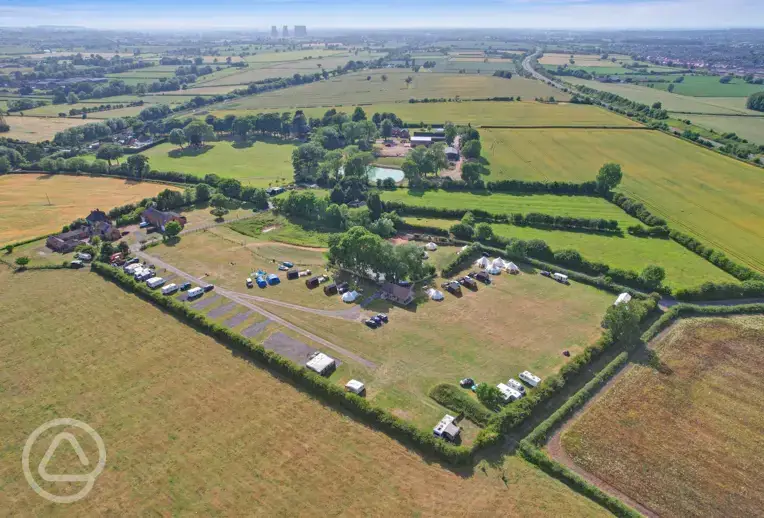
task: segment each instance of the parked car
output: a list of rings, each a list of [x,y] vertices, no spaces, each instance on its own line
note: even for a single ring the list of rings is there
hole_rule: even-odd
[[[377,316],[374,316],[369,319],[372,320],[377,323],[378,326],[382,326],[383,322],[382,319]]]
[[[253,286],[253,282],[251,278],[247,278],[246,281],[246,285],[248,288],[252,288]]]
[[[70,263],[70,267],[73,268],[81,268],[85,265],[84,264],[81,260],[74,260]]]
[[[365,324],[369,327],[373,329],[377,328],[381,324],[378,324],[375,320],[369,319],[368,318],[365,322]]]
[[[82,252],[80,252],[76,254],[76,258],[80,260],[85,262],[93,260],[91,254],[86,253]]]
[[[294,266],[295,265],[291,262],[289,261],[285,261],[281,263],[288,268],[290,268]]]
[[[388,316],[385,314],[380,313],[375,316],[380,319],[385,323],[387,323],[389,320]]]
[[[149,222],[145,221],[144,221],[139,224],[139,228],[145,228],[149,226],[150,225]]]
[[[548,277],[551,277],[551,273],[548,271],[539,271],[540,275]]]
[[[215,285],[209,284],[205,286],[204,287],[203,289],[205,293],[213,290]]]
[[[179,289],[181,290],[179,291],[184,291],[188,290],[191,286],[191,284],[190,282],[186,282],[182,284],[181,284]]]
[[[126,266],[137,263],[139,262],[139,258],[135,257],[133,257],[125,262],[125,266]]]
[[[464,379],[460,380],[460,386],[464,388],[470,388],[474,386],[475,384],[474,379],[468,377]]]

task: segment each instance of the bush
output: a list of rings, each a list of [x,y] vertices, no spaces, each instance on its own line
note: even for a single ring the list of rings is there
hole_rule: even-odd
[[[195,311],[189,306],[170,297],[166,297],[138,282],[118,269],[98,262],[91,264],[91,269],[103,277],[113,281],[126,289],[151,302],[212,337],[225,343],[234,350],[238,351],[329,403],[340,407],[350,412],[360,419],[406,444],[415,445],[420,451],[435,455],[447,462],[457,465],[467,463],[471,458],[471,452],[468,448],[449,444],[378,407],[361,397],[345,392],[343,388],[303,367],[289,360],[210,320],[203,314]]]
[[[764,281],[745,281],[741,283],[717,283],[707,282],[695,288],[688,288],[676,290],[675,297],[680,300],[694,301],[735,299],[754,298],[764,297]]]
[[[429,392],[429,396],[437,402],[453,411],[463,415],[472,422],[481,426],[486,426],[493,413],[467,394],[467,392],[459,387],[451,384],[444,383],[436,386]]]
[[[609,201],[617,205],[629,214],[635,217],[648,226],[666,226],[667,222],[663,219],[652,214],[642,203],[636,202],[621,193],[609,193],[604,197]]]

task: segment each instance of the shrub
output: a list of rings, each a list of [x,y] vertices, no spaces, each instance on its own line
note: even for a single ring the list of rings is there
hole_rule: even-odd
[[[474,423],[482,426],[486,425],[493,414],[485,407],[468,395],[465,390],[457,386],[450,384],[444,383],[433,387],[429,393],[430,397],[440,404],[464,416]]]

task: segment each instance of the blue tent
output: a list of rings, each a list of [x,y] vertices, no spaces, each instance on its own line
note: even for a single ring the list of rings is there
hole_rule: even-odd
[[[256,279],[256,280],[258,287],[263,288],[265,288],[267,285],[266,281],[262,276],[258,276]]]
[[[275,285],[280,283],[280,280],[278,276],[274,274],[270,274],[267,276],[267,280],[270,285]]]

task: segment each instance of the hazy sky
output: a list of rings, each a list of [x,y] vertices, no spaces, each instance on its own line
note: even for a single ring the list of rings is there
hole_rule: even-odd
[[[185,29],[244,28],[264,30],[273,25],[305,24],[309,28],[413,28],[417,27],[504,28],[695,28],[764,27],[764,0],[479,0],[474,2],[451,0],[184,0],[87,0],[73,1],[51,0],[0,0],[0,26],[72,25],[96,28],[135,29]]]

